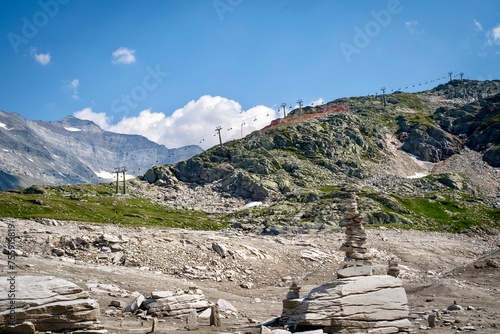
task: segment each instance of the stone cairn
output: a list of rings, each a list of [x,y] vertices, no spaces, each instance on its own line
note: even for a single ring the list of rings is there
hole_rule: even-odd
[[[358,212],[357,198],[354,194],[348,204],[345,218],[340,225],[345,227],[346,238],[340,249],[346,253],[341,269],[337,271],[337,278],[316,287],[303,297],[300,297],[300,287],[294,282],[290,288],[283,302],[283,308],[279,323],[284,326],[298,330],[305,330],[321,328],[323,333],[333,333],[340,334],[359,333],[398,334],[410,332],[411,323],[408,319],[409,312],[406,293],[398,276],[399,272],[396,261],[392,261],[389,266],[388,275],[373,275],[370,257],[364,245],[367,237],[363,227],[364,215]]]
[[[372,274],[372,264],[370,261],[371,257],[367,254],[367,250],[364,246],[367,238],[363,225],[365,216],[358,211],[357,197],[354,193],[347,207],[347,211],[343,220],[339,225],[345,228],[346,239],[340,248],[341,251],[345,251],[345,257],[342,269],[337,272],[338,277],[341,278],[357,276],[368,276]]]

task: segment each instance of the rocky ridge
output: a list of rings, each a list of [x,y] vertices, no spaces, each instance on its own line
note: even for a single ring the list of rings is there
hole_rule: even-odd
[[[245,203],[262,202],[264,207],[228,215],[235,227],[246,228],[267,233],[278,233],[282,231],[300,231],[335,227],[342,215],[339,211],[340,201],[357,191],[368,223],[384,224],[389,223],[427,226],[436,220],[435,214],[424,209],[422,201],[439,207],[438,228],[464,229],[468,225],[494,226],[498,224],[497,213],[500,206],[500,169],[496,166],[498,139],[498,126],[500,81],[479,82],[455,80],[432,90],[413,94],[398,92],[387,95],[387,107],[378,99],[371,97],[360,97],[336,100],[321,107],[308,107],[291,112],[297,121],[280,124],[253,133],[243,139],[227,143],[222,147],[218,146],[192,158],[172,165],[154,166],[141,178],[170,192],[181,184],[193,189],[211,189],[225,197],[241,198]],[[349,111],[343,110],[300,121],[301,113],[308,115],[336,105],[348,106]],[[458,215],[440,206],[455,202]],[[481,212],[479,223],[466,215],[473,211]]]
[[[121,134],[105,131],[91,121],[83,120],[70,116],[56,122],[33,121],[24,118],[17,114],[0,111],[0,190],[38,185],[92,183],[102,182],[107,179],[112,178],[114,169],[120,166],[127,166],[127,174],[135,176],[142,174],[150,167],[155,164],[172,163],[188,158],[203,151],[198,146],[188,146],[176,149],[169,149],[162,145],[156,144],[142,136]]]

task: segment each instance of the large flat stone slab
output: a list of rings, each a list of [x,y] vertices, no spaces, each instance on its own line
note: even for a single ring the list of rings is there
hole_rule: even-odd
[[[56,278],[52,276],[15,276],[15,303],[13,308],[7,292],[11,289],[11,284],[6,280],[0,280],[0,329],[4,328],[10,321],[10,312],[14,311],[17,325],[27,320],[32,323],[37,331],[57,331],[73,329],[84,329],[95,325],[98,321],[100,314],[100,308],[96,300],[90,299],[88,293],[73,283],[63,279]]]
[[[311,290],[307,295],[302,298],[283,300],[282,324],[291,325],[334,327],[337,331],[360,329],[372,330],[376,333],[396,333],[408,329],[410,323],[407,318],[409,314],[406,294],[401,280],[389,275],[375,275],[371,276],[361,276],[335,279]]]

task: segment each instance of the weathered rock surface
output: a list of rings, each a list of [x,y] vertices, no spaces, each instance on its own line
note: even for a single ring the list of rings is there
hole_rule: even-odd
[[[298,299],[315,287],[331,280],[345,256],[339,249],[346,235],[340,229],[325,233],[268,235],[264,236],[230,229],[214,232],[156,228],[137,228],[64,221],[48,224],[31,220],[12,220],[19,235],[17,246],[27,255],[16,259],[20,271],[27,275],[53,275],[57,277],[68,277],[91,294],[92,298],[98,300],[102,310],[114,300],[120,301],[101,314],[100,321],[110,333],[135,332],[145,333],[151,329],[151,316],[142,310],[136,315],[121,313],[125,306],[140,292],[147,296],[153,292],[155,296],[165,298],[179,289],[185,291],[187,283],[202,289],[208,301],[215,302],[222,298],[232,303],[238,310],[237,315],[221,312],[221,327],[217,329],[209,326],[210,311],[206,312],[207,318],[198,318],[199,328],[189,333],[204,334],[211,332],[235,332],[259,334],[256,324],[282,314],[281,300],[294,280],[302,284]],[[441,315],[436,321],[436,327],[428,333],[451,334],[453,325],[464,329],[469,322],[480,334],[497,334],[500,316],[498,307],[499,271],[498,234],[459,234],[378,227],[366,229],[368,251],[376,273],[386,273],[388,261],[394,257],[398,260],[401,278],[406,289],[411,312],[410,319],[416,331],[420,325],[428,326],[427,315],[438,310]],[[128,258],[135,258],[133,264],[119,265],[96,263],[96,256],[99,251],[97,241],[102,234],[123,235],[131,238],[124,250]],[[75,264],[51,255],[46,243],[48,239],[55,244],[63,234],[90,240],[88,248],[74,250]],[[180,333],[184,331],[185,321],[175,318],[158,319],[156,333]],[[211,247],[213,242],[226,245],[235,255],[221,258]],[[329,255],[312,261],[301,257],[305,249]],[[443,309],[452,304],[454,299],[465,308],[461,311],[445,313]],[[183,266],[190,266],[199,278],[190,278],[183,270]],[[268,257],[256,256],[247,251],[245,246],[256,248]],[[0,220],[0,235],[7,235],[6,219]],[[241,288],[240,283],[249,281],[255,284],[251,290]],[[4,255],[0,268],[5,274],[7,261]],[[236,255],[244,250],[245,259]],[[249,323],[248,318],[258,320]],[[276,326],[266,324],[272,329]]]
[[[55,331],[97,328],[100,307],[96,300],[90,299],[88,293],[75,284],[68,281],[50,276],[15,276],[15,317],[18,324],[28,320],[34,325],[37,331]],[[0,328],[4,327],[9,322],[10,302],[6,297],[11,284],[4,278],[0,283]]]
[[[348,333],[353,330],[360,329],[370,330],[377,329],[384,333],[395,333],[408,330],[411,324],[407,318],[409,313],[406,294],[400,279],[386,275],[376,275],[336,279],[313,289],[305,297],[297,299],[285,300],[281,320],[283,324],[290,326],[322,326],[333,329],[342,333]]]
[[[366,233],[363,226],[364,215],[358,211],[357,198],[354,194],[348,204],[344,219],[340,225],[345,227],[346,238],[340,249],[346,254],[342,268],[337,273],[338,278],[313,289],[303,298],[299,297],[300,288],[294,282],[283,303],[283,309],[280,321],[283,325],[292,326],[323,326],[328,333],[383,333],[387,334],[408,331],[411,325],[408,319],[409,312],[407,296],[401,280],[392,275],[383,275],[372,276],[372,268],[371,257],[364,246],[366,239]]]
[[[150,297],[145,299],[142,303],[143,309],[147,310],[147,314],[169,316],[187,316],[193,311],[200,312],[206,309],[211,305],[205,297],[202,290],[193,287],[187,290],[169,291],[155,291]]]

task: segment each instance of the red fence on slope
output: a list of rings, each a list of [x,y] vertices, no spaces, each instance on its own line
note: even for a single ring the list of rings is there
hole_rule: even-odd
[[[261,129],[260,131],[265,131],[275,127],[282,124],[297,123],[307,120],[318,118],[325,115],[336,112],[347,111],[349,109],[347,105],[335,104],[337,105],[332,105],[324,108],[313,113],[302,114],[300,115],[289,116],[285,118],[281,118],[273,120],[269,125]]]

